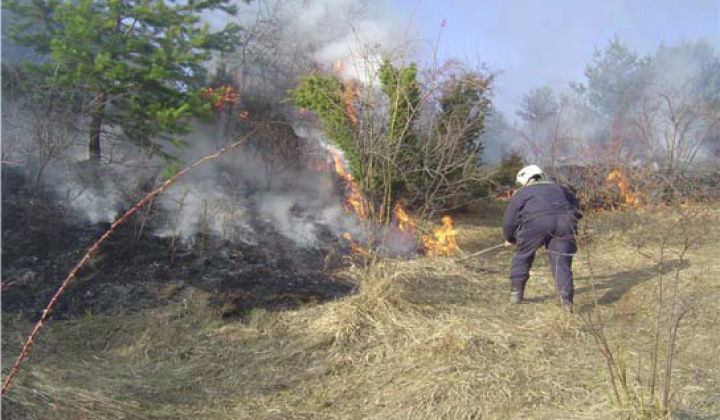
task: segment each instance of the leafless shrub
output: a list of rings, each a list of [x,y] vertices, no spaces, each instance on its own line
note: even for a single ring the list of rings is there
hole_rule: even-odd
[[[241,93],[247,96],[260,97],[272,100],[279,100],[285,98],[285,91],[291,87],[297,76],[307,72],[315,66],[312,55],[313,53],[311,40],[293,40],[288,30],[287,14],[292,8],[293,4],[287,0],[260,0],[238,16],[239,23],[244,29],[237,51],[220,58],[221,64],[237,84]]]
[[[250,101],[245,103],[248,115],[242,122],[256,131],[257,135],[246,145],[245,150],[256,162],[260,162],[264,171],[264,178],[268,187],[273,187],[276,179],[281,178],[289,171],[299,168],[303,153],[303,142],[295,133],[286,117],[282,115],[280,107],[277,103],[272,103],[260,100]]]
[[[3,132],[9,135],[3,143],[3,151],[9,158],[21,160],[26,172],[26,177],[33,189],[37,190],[47,169],[73,153],[72,149],[78,139],[77,123],[82,119],[83,115],[73,104],[77,99],[73,93],[56,89],[52,83],[49,88],[40,89],[34,86],[27,86],[20,71],[10,71],[6,74],[13,78],[18,87],[4,89]]]
[[[420,131],[422,163],[419,167],[406,170],[406,176],[410,178],[419,177],[418,188],[411,192],[421,204],[421,215],[429,218],[439,213],[464,206],[474,199],[486,195],[482,185],[488,179],[480,169],[483,146],[479,137],[484,129],[485,117],[489,109],[493,77],[484,67],[472,68],[466,64],[452,60],[424,76],[428,85],[437,87],[430,90],[424,109],[440,106],[441,112],[433,118],[421,117],[418,131]],[[447,106],[448,97],[461,102],[460,106]]]
[[[580,316],[592,336],[604,362],[604,371],[613,402],[633,418],[669,418],[678,389],[673,381],[673,372],[681,322],[691,308],[688,284],[693,280],[684,275],[683,270],[688,266],[688,254],[705,240],[703,232],[709,211],[707,206],[694,200],[688,193],[678,191],[673,182],[656,175],[651,182],[633,184],[632,200],[625,200],[623,211],[616,214],[615,223],[621,223],[629,238],[638,259],[651,262],[654,269],[655,286],[654,309],[651,314],[653,327],[647,348],[637,349],[624,348],[621,340],[610,336],[599,299],[597,288],[598,281],[595,271],[591,229],[602,229],[593,213],[589,212],[579,236],[590,276],[590,284],[594,303],[591,311],[583,312]],[[634,375],[627,363],[627,353],[632,350],[638,351],[644,356]]]

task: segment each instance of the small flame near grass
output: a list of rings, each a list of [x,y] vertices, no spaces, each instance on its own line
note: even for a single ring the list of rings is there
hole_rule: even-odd
[[[615,183],[619,191],[620,195],[623,200],[625,204],[632,206],[636,206],[640,203],[636,195],[629,186],[627,179],[619,169],[615,169],[610,172],[606,178],[606,181]]]
[[[422,239],[429,256],[452,256],[458,251],[457,236],[457,231],[455,230],[453,221],[450,216],[444,216],[441,220],[443,225],[434,229],[432,235],[423,235]]]
[[[369,203],[359,188],[355,179],[348,171],[344,160],[340,152],[332,147],[327,148],[330,155],[334,172],[344,180],[346,189],[343,202],[345,213],[353,215],[361,222],[369,223],[368,214]],[[458,250],[456,239],[457,234],[451,216],[444,216],[442,220],[442,226],[436,227],[430,233],[419,235],[428,256],[453,256]],[[399,201],[393,208],[394,222],[395,229],[387,230],[387,235],[400,234],[402,242],[411,243],[417,239],[419,231],[417,219],[409,214],[404,208]],[[366,255],[369,253],[369,245],[360,245],[361,240],[356,239],[348,232],[344,232],[340,236],[347,241],[350,248],[354,253]],[[385,242],[389,239],[386,235]]]

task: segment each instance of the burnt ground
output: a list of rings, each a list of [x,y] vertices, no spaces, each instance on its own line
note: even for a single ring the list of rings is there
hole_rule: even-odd
[[[340,264],[339,254],[331,249],[312,249],[299,247],[276,231],[272,226],[258,219],[254,224],[256,235],[252,244],[230,242],[211,237],[197,238],[192,248],[153,234],[152,225],[143,225],[137,214],[117,229],[79,273],[57,303],[50,319],[64,319],[87,315],[128,313],[165,304],[179,297],[185,288],[196,288],[210,292],[210,302],[223,317],[241,316],[258,307],[271,311],[297,307],[304,304],[319,303],[353,293],[354,284],[331,277],[329,270]],[[3,166],[2,201],[2,307],[5,312],[19,312],[35,320],[60,284],[88,247],[107,230],[109,224],[88,224],[62,207],[61,201],[48,192],[31,194],[19,172]]]

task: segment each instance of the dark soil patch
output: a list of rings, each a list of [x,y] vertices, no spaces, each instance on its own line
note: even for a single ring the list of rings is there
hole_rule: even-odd
[[[152,225],[144,225],[133,218],[120,226],[79,273],[56,305],[50,318],[61,319],[90,314],[113,314],[144,309],[165,303],[175,298],[184,287],[195,287],[212,292],[211,302],[218,307],[224,316],[239,316],[256,307],[270,310],[287,309],[310,303],[318,303],[349,294],[354,290],[353,284],[333,278],[327,269],[339,266],[339,258],[328,258],[328,249],[312,249],[299,247],[258,218],[254,224],[256,238],[252,244],[230,242],[211,237],[202,238],[191,248],[154,235]],[[3,167],[2,216],[2,252],[3,310],[22,313],[31,318],[36,319],[62,281],[92,243],[106,231],[110,224],[89,224],[74,216],[50,193],[29,193],[20,172]]]

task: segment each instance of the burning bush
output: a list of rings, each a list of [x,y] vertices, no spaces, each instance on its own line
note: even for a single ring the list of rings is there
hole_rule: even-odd
[[[396,65],[386,57],[369,83],[363,84],[356,80],[342,81],[337,74],[313,73],[302,80],[292,94],[296,106],[316,112],[329,143],[336,173],[346,182],[346,209],[372,225],[391,226],[407,233],[409,215],[398,203],[403,203],[420,222],[412,221],[414,236],[422,242],[430,254],[450,254],[455,247],[449,238],[454,231],[451,219],[446,217],[438,235],[416,227],[437,214],[463,205],[471,198],[481,177],[478,168],[483,145],[478,138],[484,126],[484,116],[490,104],[489,93],[492,77],[455,62],[425,73],[421,84],[416,64]]]

